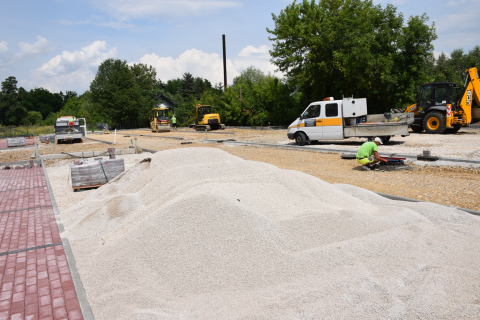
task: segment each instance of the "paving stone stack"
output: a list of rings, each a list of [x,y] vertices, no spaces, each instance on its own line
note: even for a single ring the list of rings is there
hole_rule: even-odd
[[[25,140],[25,138],[21,137],[19,138],[7,138],[8,147],[26,146]]]
[[[51,142],[54,142],[55,140],[55,134],[50,134],[46,135],[40,135],[40,140],[42,143],[46,143],[47,139]]]
[[[124,163],[124,159],[107,159],[98,161],[84,160],[76,161],[72,164],[70,164],[72,181],[72,186],[74,189],[79,188],[83,188],[91,186],[97,186],[105,184],[124,172],[125,168]]]

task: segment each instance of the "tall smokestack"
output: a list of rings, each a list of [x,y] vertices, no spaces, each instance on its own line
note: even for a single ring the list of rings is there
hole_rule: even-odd
[[[223,45],[223,59],[224,77],[224,91],[226,91],[227,85],[227,77],[226,60],[226,46],[225,35],[222,35]]]

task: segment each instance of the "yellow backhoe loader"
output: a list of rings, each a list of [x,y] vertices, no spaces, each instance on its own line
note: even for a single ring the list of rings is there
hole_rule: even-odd
[[[220,129],[223,130],[225,129],[225,125],[220,123],[220,118],[219,114],[211,112],[211,105],[205,105],[197,104],[195,108],[196,108],[195,113],[195,123],[189,125],[189,128],[195,128],[196,131],[203,131],[207,130],[207,131]]]
[[[408,106],[404,111],[405,113],[414,112],[415,116],[415,120],[410,126],[413,131],[418,133],[424,131],[431,134],[448,133],[456,133],[463,125],[468,126],[472,120],[472,111],[473,97],[478,105],[480,105],[480,80],[477,68],[472,68],[465,71],[467,75],[464,88],[458,87],[457,83],[447,82],[438,82],[428,83],[421,85],[415,104]]]

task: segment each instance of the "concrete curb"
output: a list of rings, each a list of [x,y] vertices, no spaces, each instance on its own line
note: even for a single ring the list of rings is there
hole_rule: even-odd
[[[249,130],[284,130],[288,129],[288,125],[283,125],[285,126],[226,126],[226,128],[242,129]]]
[[[414,199],[403,197],[392,195],[376,192],[375,193],[383,197],[387,198],[391,200],[401,201],[412,202],[427,202],[429,201],[425,201]],[[480,211],[477,211],[469,209],[458,207],[451,206],[440,204],[441,205],[448,207],[454,208],[458,210],[464,211],[471,214],[475,215],[480,216]]]
[[[93,157],[104,156],[108,155],[108,151],[83,151],[85,152],[67,153],[58,154],[42,155],[40,157],[41,159],[45,159],[49,160],[54,159],[58,159],[73,158],[71,159],[80,158],[88,158]],[[136,151],[132,148],[128,148],[130,149],[116,149],[115,152],[116,155],[130,154],[134,154],[135,152]]]
[[[75,289],[84,320],[93,320],[95,319],[91,308],[87,299],[85,290],[78,271],[76,267],[75,259],[68,240],[66,237],[62,237],[62,241],[65,253],[72,277],[74,284]],[[52,201],[52,205],[56,219],[57,225],[59,229],[60,234],[64,233],[65,230],[59,214],[58,208],[56,204],[55,198],[48,177],[47,172],[42,158],[41,162],[50,196]]]
[[[13,165],[21,165],[30,164],[30,160],[21,160],[23,161],[10,162],[0,163],[0,166]],[[33,160],[33,163],[40,164],[41,164],[41,160]]]
[[[184,138],[182,137],[172,137],[162,136],[152,135],[138,134],[134,134],[126,132],[121,134],[136,136],[152,137],[159,138],[171,139],[180,140],[184,140]]]
[[[104,141],[90,138],[86,138],[86,139],[95,141],[104,143],[112,145],[114,144],[111,142]]]
[[[226,134],[235,135],[235,133],[233,132],[222,132],[214,131],[216,132],[210,131],[208,131],[207,134]],[[176,131],[178,132],[195,133],[205,134],[205,132],[203,131],[196,131],[180,130]]]

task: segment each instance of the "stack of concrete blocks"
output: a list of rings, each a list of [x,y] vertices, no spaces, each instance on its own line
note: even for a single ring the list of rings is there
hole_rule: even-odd
[[[88,160],[74,161],[76,162],[70,165],[71,171],[72,185],[72,189],[83,188],[91,186],[99,186],[107,183],[125,171],[124,159],[108,159],[106,160],[94,161]]]
[[[21,137],[19,138],[9,138],[7,139],[8,147],[24,146],[26,145],[25,140],[25,138]]]
[[[55,141],[55,134],[50,134],[46,135],[41,135],[39,136],[40,140],[42,143],[46,143],[47,139],[52,143]]]

